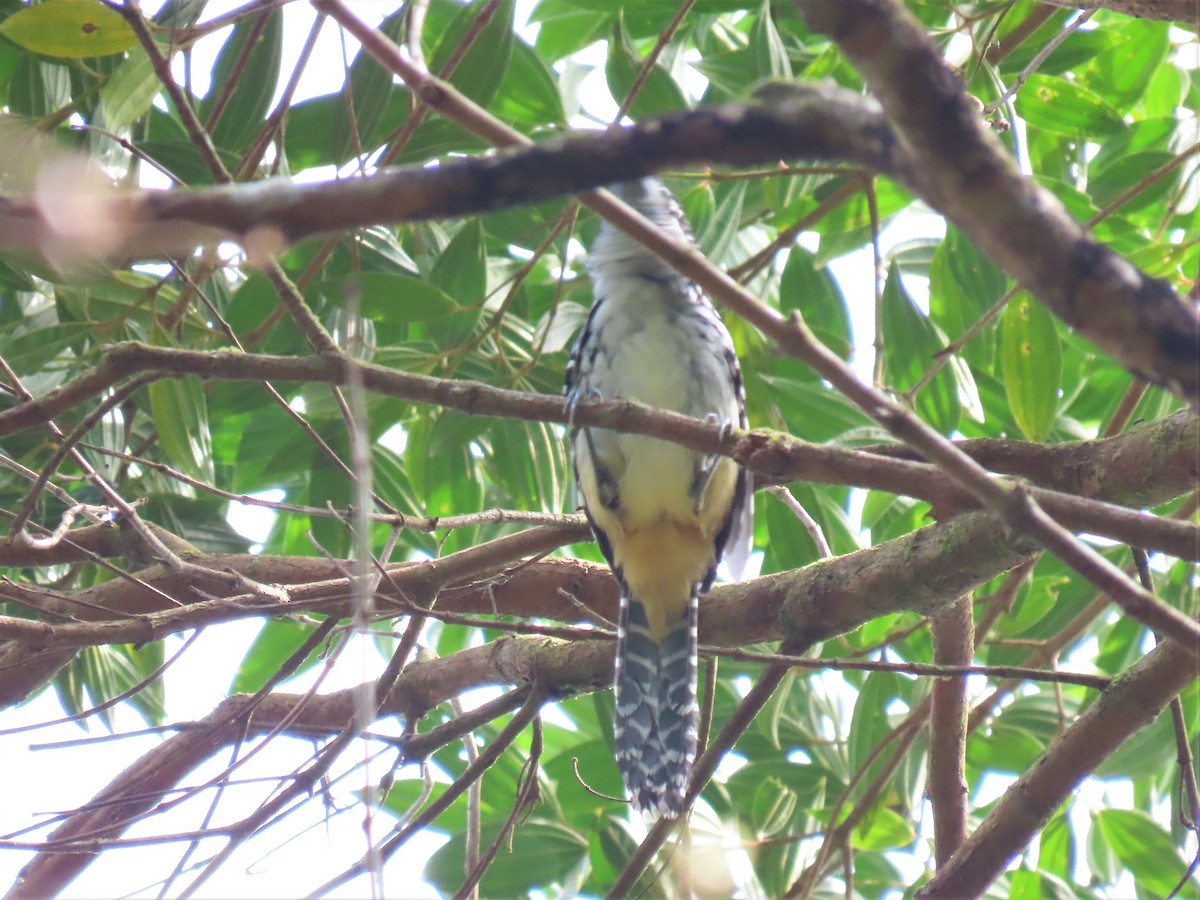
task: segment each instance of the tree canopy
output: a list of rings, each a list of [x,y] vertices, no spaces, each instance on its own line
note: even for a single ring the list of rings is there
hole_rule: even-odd
[[[257,836],[291,840],[299,813],[353,816],[362,827],[311,863],[309,892],[406,895],[422,878],[447,895],[1158,897],[1196,892],[1200,638],[1197,600],[1200,354],[1200,38],[1191,0],[963,0],[416,0],[406,3],[256,0],[206,11],[207,0],[0,2],[0,654],[0,701],[7,710],[53,690],[67,715],[95,734],[131,709],[161,736],[71,809],[7,809],[0,855],[16,872],[11,897],[55,895],[104,855],[157,851],[111,891],[192,894],[224,867],[253,865]],[[566,447],[567,421],[648,434],[738,460],[756,480],[755,578],[716,586],[701,604],[701,744],[686,819],[646,822],[629,811],[612,757],[610,684],[618,589],[578,512]],[[566,353],[592,302],[583,262],[601,217],[621,226],[701,286],[724,312],[746,376],[748,432],[617,400],[561,401]],[[224,699],[200,718],[183,717],[163,678],[203,634],[259,624]],[[665,179],[689,217],[697,248],[671,242],[600,189],[649,173]],[[405,849],[419,835],[442,837],[419,878]],[[54,750],[55,765],[87,768],[88,744]],[[247,509],[270,516],[258,541],[248,538]],[[160,823],[182,809],[192,817],[186,832]]]

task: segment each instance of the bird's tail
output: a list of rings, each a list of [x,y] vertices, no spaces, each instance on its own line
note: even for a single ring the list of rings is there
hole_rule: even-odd
[[[614,739],[616,761],[635,809],[672,817],[681,814],[697,746],[697,632],[698,598],[694,593],[682,616],[669,624],[661,642],[655,639],[648,624],[645,606],[634,597],[624,598],[621,607],[616,658]]]

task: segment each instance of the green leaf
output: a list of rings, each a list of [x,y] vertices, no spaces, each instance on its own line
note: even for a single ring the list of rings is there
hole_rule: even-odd
[[[450,83],[475,103],[487,108],[505,80],[512,54],[514,38],[514,0],[503,0],[459,62],[449,78]],[[468,32],[474,30],[481,10],[485,8],[486,3],[476,2],[464,5],[453,3],[444,4],[442,12],[437,10],[438,4],[431,5],[426,27],[427,34],[437,15],[454,12],[454,19],[439,32],[433,32],[438,36],[437,44],[429,58],[430,71],[440,72],[452,54],[457,54]]]
[[[761,79],[791,79],[793,73],[786,47],[773,20],[769,0],[764,0],[760,7],[751,31],[749,48],[757,70],[757,76]]]
[[[516,828],[511,836],[512,850],[504,844],[480,883],[481,896],[496,897],[513,897],[522,895],[535,886],[561,880],[588,854],[588,842],[583,836],[550,822],[528,821]],[[458,833],[434,853],[424,871],[424,877],[449,894],[458,889],[464,880],[466,834]],[[486,822],[481,831],[482,846],[486,848],[499,836],[501,822]]]
[[[1121,203],[1121,214],[1125,215],[1161,202],[1167,195],[1175,191],[1179,183],[1179,171],[1145,184],[1141,184],[1152,172],[1175,158],[1175,154],[1167,150],[1159,149],[1127,154],[1089,180],[1089,191],[1095,203],[1104,206],[1136,185],[1141,185],[1141,190]]]
[[[1141,100],[1142,106],[1148,117],[1168,117],[1173,116],[1177,108],[1183,104],[1186,92],[1185,76],[1179,67],[1168,63],[1160,66],[1156,69]]]
[[[817,442],[831,441],[850,431],[873,426],[872,420],[842,396],[788,374],[788,367],[783,366],[783,376],[765,375],[757,376],[764,386],[769,388],[772,401],[777,404],[790,432],[803,435],[806,439]]]
[[[915,385],[947,343],[940,331],[918,307],[903,285],[898,265],[893,261],[883,293],[882,309],[885,373],[889,384],[893,389],[903,391]],[[962,411],[955,372],[950,366],[944,366],[916,397],[917,413],[933,427],[946,435],[957,428]]]
[[[602,39],[609,26],[609,14],[615,10],[588,10],[552,2],[542,2],[537,5],[529,16],[529,22],[538,24],[539,28],[535,43],[535,49],[546,62],[553,63]]]
[[[733,182],[718,186],[711,196],[713,206],[711,213],[707,218],[707,227],[696,230],[696,240],[703,253],[712,261],[719,264],[726,262],[732,248],[736,246],[738,232],[742,224],[743,210],[747,186],[745,182]],[[687,195],[692,198],[694,192]]]
[[[1145,20],[1127,20],[1119,25],[1107,27],[1127,40],[1098,56],[1089,67],[1087,77],[1088,85],[1124,111],[1142,97],[1156,72],[1163,64],[1170,50],[1170,23]]]
[[[360,314],[381,323],[399,324],[429,321],[448,314],[459,308],[455,301],[437,288],[419,279],[399,274],[380,272],[365,272],[339,280],[315,283],[311,289],[339,305],[346,305],[352,296]]]
[[[195,186],[209,185],[215,183],[215,177],[207,162],[193,143],[187,140],[146,140],[134,142],[137,149],[175,176],[180,183]],[[232,151],[221,148],[216,148],[217,155],[228,171],[237,165],[238,156]]]
[[[611,745],[602,738],[580,741],[581,735],[574,735],[575,740],[567,749],[544,764],[544,773],[555,785],[555,798],[565,808],[578,806],[577,814],[569,820],[574,827],[587,828],[595,816],[595,807],[604,802],[590,793],[587,788],[611,796],[624,796],[624,790]]]
[[[1005,390],[1013,415],[1028,440],[1041,441],[1050,431],[1058,415],[1058,395],[1062,378],[1062,351],[1053,316],[1023,291],[1009,303],[1002,317],[1000,352]]]
[[[353,486],[343,469],[323,452],[314,452],[309,480],[307,501],[309,505],[321,508],[329,507],[340,510],[347,510],[355,499]],[[351,538],[346,523],[340,519],[326,516],[314,517],[311,528],[313,538],[325,552],[339,558],[348,557],[351,551]],[[339,420],[335,426],[327,421],[322,436],[331,448],[335,457],[342,460],[350,459],[348,440]],[[324,400],[329,393],[325,389],[318,394]]]
[[[1038,868],[1060,878],[1069,879],[1074,871],[1077,852],[1074,835],[1068,823],[1065,813],[1059,812],[1050,821],[1042,832],[1039,841]]]
[[[394,87],[392,73],[368,52],[360,48],[350,66],[348,92],[343,89],[335,95],[332,112],[332,122],[328,117],[317,124],[315,129],[322,137],[332,141],[332,161],[339,166],[360,154],[370,152],[378,143],[377,128],[394,97],[402,97],[403,92]],[[395,40],[401,36],[409,11],[406,6],[384,19],[376,28],[384,35]],[[289,150],[294,131],[300,124],[292,111],[289,117]]]
[[[1171,892],[1188,868],[1168,834],[1142,810],[1103,809],[1093,815],[1094,825],[1118,860],[1132,875],[1137,885],[1154,896],[1165,897]],[[1194,875],[1189,881],[1192,893],[1200,889],[1200,882]],[[1185,886],[1183,897],[1190,890]]]
[[[61,64],[43,62],[33,56],[23,54],[17,61],[8,86],[8,105],[11,113],[32,118],[42,117],[56,112],[71,102],[69,71]]]
[[[620,106],[633,88],[644,61],[636,49],[622,18],[614,23],[609,40],[608,56],[605,68],[607,82],[614,101]],[[666,70],[656,63],[650,70],[630,108],[629,115],[634,120],[675,110],[687,109],[688,104],[679,86]]]
[[[91,326],[86,324],[73,323],[31,328],[27,331],[14,330],[6,334],[0,334],[0,354],[16,373],[24,375],[38,373],[45,377],[49,364],[81,339],[93,333]]]
[[[890,808],[881,808],[866,817],[854,831],[852,841],[856,850],[890,850],[911,844],[916,835],[913,823]]]
[[[1054,696],[1044,693],[1020,697],[1007,707],[992,722],[988,733],[974,733],[968,743],[967,758],[971,766],[981,770],[992,770],[1017,774],[1022,773],[1038,759],[1060,730],[1059,713]],[[1066,696],[1064,705],[1069,716],[1076,705]]]
[[[106,56],[124,51],[137,43],[136,34],[120,15],[97,0],[49,0],[18,11],[0,23],[0,34],[27,50],[50,57],[72,59]]]
[[[1097,28],[1090,30],[1078,29],[1072,33],[1037,66],[1037,72],[1044,75],[1057,75],[1085,64],[1107,50],[1123,45],[1127,40],[1126,36],[1108,28]],[[1002,61],[1000,70],[1007,83],[1032,63],[1035,56],[1042,53],[1049,39],[1060,36],[1060,32],[1054,31],[1047,34],[1046,41],[1029,40],[1022,43]]]
[[[243,659],[230,687],[230,693],[256,693],[279,671],[282,664],[298,650],[315,630],[315,626],[290,619],[272,619],[264,622],[257,636]],[[306,671],[319,661],[322,648],[318,647],[313,649],[296,670],[297,674]]]
[[[1007,277],[991,260],[982,254],[955,228],[949,227],[945,238],[936,249],[930,272],[930,317],[950,335],[958,336],[1001,298],[1007,286]]]
[[[565,116],[561,96],[552,71],[542,57],[521,40],[515,40],[512,45],[512,56],[509,67],[497,93],[489,106],[490,111],[499,118],[508,123],[529,128],[564,124]]]
[[[1108,135],[1119,131],[1126,126],[1120,112],[1101,96],[1074,82],[1060,78],[1036,74],[1032,74],[1015,99],[1017,111],[1030,127],[1059,134],[1085,136]]]
[[[429,277],[429,282],[458,304],[459,311],[432,324],[427,335],[442,348],[457,347],[470,336],[482,313],[487,286],[487,260],[482,223],[477,219],[473,219],[463,225],[438,258]]]
[[[790,249],[781,278],[780,289],[780,312],[786,314],[794,309],[799,310],[809,328],[827,346],[844,359],[848,359],[852,349],[850,317],[846,301],[837,282],[826,267],[817,265],[816,256],[798,245]]]
[[[1176,755],[1175,739],[1170,714],[1164,711],[1158,715],[1152,723],[1136,732],[1096,768],[1095,775],[1100,778],[1132,778],[1137,779],[1153,777],[1165,771],[1171,766]]]
[[[200,379],[194,375],[182,378],[167,378],[154,381],[148,387],[151,411],[160,442],[172,463],[186,473],[209,484],[214,479],[211,439],[204,388]]]
[[[53,684],[57,695],[65,710],[74,715],[91,706],[98,706],[121,695],[148,678],[163,662],[162,642],[155,642],[139,650],[128,644],[103,645],[83,648],[55,678]],[[128,699],[148,724],[159,725],[164,717],[163,704],[165,697],[161,680],[156,680]],[[97,714],[100,721],[110,730],[114,729],[114,708],[108,707]]]
[[[891,728],[886,709],[893,699],[901,696],[901,685],[899,677],[891,673],[873,672],[866,677],[854,707],[847,746],[851,771],[857,771],[865,765],[879,744],[890,733]],[[861,796],[870,780],[869,776],[860,780],[855,792],[856,797]],[[870,770],[875,771],[880,763],[880,759],[876,759]]]
[[[825,264],[838,257],[869,244],[871,238],[872,222],[869,203],[865,192],[859,191],[828,214],[819,227],[820,243],[817,253],[818,262]],[[876,203],[880,227],[886,226],[891,218],[911,205],[913,198],[906,190],[892,182],[884,180],[875,182]],[[839,179],[831,179],[823,184],[813,195],[814,199],[823,200],[843,183]]]
[[[128,56],[100,89],[100,111],[102,124],[109,130],[120,131],[138,120],[147,113],[161,86],[149,56],[139,49]]]
[[[209,94],[200,105],[199,113],[209,132],[216,147],[232,151],[243,151],[262,128],[279,77],[282,55],[282,12],[277,10],[268,16],[264,25],[261,15],[246,19],[238,24],[218,55],[213,71]]]

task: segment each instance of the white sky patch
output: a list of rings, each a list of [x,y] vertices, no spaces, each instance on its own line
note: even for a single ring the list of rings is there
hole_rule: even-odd
[[[267,539],[278,517],[277,511],[264,507],[235,501],[230,503],[226,516],[227,521],[235,531],[256,545],[263,545]],[[283,489],[272,489],[247,496],[253,499],[274,503],[282,502],[287,495]]]

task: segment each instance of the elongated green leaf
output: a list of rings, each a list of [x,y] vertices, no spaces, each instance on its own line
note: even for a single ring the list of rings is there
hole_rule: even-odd
[[[393,74],[368,52],[360,48],[350,66],[349,78],[350,90],[338,92],[333,105],[332,125],[326,120],[314,124],[314,130],[331,140],[333,147],[333,160],[338,166],[360,154],[369,152],[378,144],[377,126],[383,118],[394,95],[400,93],[393,85]],[[402,7],[381,22],[377,30],[394,40],[399,38],[408,14],[408,7]],[[289,139],[297,123],[293,117],[289,124]]]
[[[214,145],[227,150],[238,151],[245,148],[262,127],[278,80],[282,55],[283,24],[282,11],[276,10],[267,17],[264,24],[259,15],[240,22],[218,56],[212,75],[212,84],[208,95],[200,106],[201,118],[210,131]]]
[[[312,285],[315,291],[339,304],[345,303],[350,294],[354,294],[360,314],[383,323],[402,323],[428,321],[448,314],[459,308],[458,304],[442,291],[424,281],[404,275],[381,272],[367,272],[336,282],[322,282]]]
[[[530,128],[562,124],[565,118],[562,100],[552,71],[543,59],[521,40],[513,40],[509,67],[489,108],[496,116],[509,123]]]
[[[481,315],[487,287],[486,252],[482,224],[477,218],[465,224],[438,257],[428,281],[459,305],[458,311],[431,324],[427,334],[442,348],[456,347],[469,337]]]
[[[30,51],[55,58],[74,59],[105,56],[121,52],[135,45],[138,37],[120,15],[97,0],[49,0],[18,11],[0,23],[0,34]]]
[[[886,710],[891,701],[900,695],[901,686],[899,678],[891,673],[873,672],[868,675],[859,693],[854,709],[847,746],[851,772],[856,771],[867,763],[881,740],[887,736],[891,729]],[[870,776],[860,782],[855,795],[861,795]]]
[[[534,47],[545,61],[553,63],[601,39],[609,28],[609,20],[607,14],[616,10],[587,10],[563,4],[539,3],[529,16],[530,23],[536,23],[539,27]]]
[[[26,375],[45,371],[50,363],[83,337],[93,332],[89,324],[68,324],[33,327],[28,331],[0,335],[0,354],[17,374]]]
[[[200,378],[189,376],[181,379],[160,379],[151,383],[148,388],[151,410],[160,442],[172,463],[183,471],[204,482],[211,482],[214,477],[211,440],[206,401]]]
[[[1060,878],[1070,878],[1074,870],[1076,851],[1074,837],[1064,814],[1060,812],[1053,817],[1041,833],[1038,856],[1038,868]]]
[[[1108,29],[1125,38],[1124,42],[1115,46],[1098,56],[1090,67],[1087,76],[1090,87],[1112,101],[1119,109],[1126,109],[1141,97],[1170,50],[1169,26],[1167,22],[1130,19]]]
[[[8,86],[9,111],[15,114],[33,118],[44,116],[58,111],[70,103],[70,80],[68,70],[61,64],[44,62],[24,53],[17,61]]]
[[[1037,72],[1044,75],[1058,75],[1087,63],[1106,51],[1124,44],[1129,39],[1115,30],[1106,28],[1090,30],[1079,29],[1073,32],[1037,66]],[[1022,43],[1004,59],[1000,67],[1007,83],[1031,64],[1036,55],[1043,52],[1048,41],[1060,35],[1051,30],[1045,41],[1029,40]]]
[[[273,619],[265,622],[243,660],[229,689],[231,693],[254,693],[261,689],[279,670],[281,665],[297,651],[314,631],[314,626],[298,622],[292,619]],[[313,650],[297,669],[297,673],[307,670],[318,662],[322,648],[318,647]]]
[[[1026,293],[1021,293],[1010,303],[1003,314],[1000,351],[1005,390],[1013,415],[1025,436],[1032,441],[1042,440],[1049,432],[1057,417],[1058,395],[1062,377],[1062,350],[1052,315]]]
[[[525,894],[532,886],[562,879],[589,852],[585,837],[561,827],[547,823],[532,821],[524,824],[514,832],[512,851],[501,850],[481,883],[481,895],[510,897]],[[434,853],[425,870],[425,877],[449,894],[454,892],[464,881],[465,832],[453,836],[449,842]],[[499,834],[499,821],[492,826],[483,828],[483,846],[488,846]]]
[[[644,61],[637,51],[622,19],[614,23],[609,40],[609,49],[605,72],[610,92],[615,102],[620,106],[632,89]],[[629,115],[634,119],[687,108],[688,104],[681,90],[669,73],[656,63],[651,69],[632,104]]]
[[[100,90],[100,106],[103,125],[109,130],[120,131],[145,115],[161,87],[149,56],[140,49],[132,52],[120,65]]]
[[[1173,890],[1188,867],[1186,862],[1182,859],[1169,835],[1145,813],[1139,810],[1105,809],[1094,814],[1093,823],[1122,865],[1132,874],[1138,886],[1156,896],[1166,897]],[[1193,876],[1185,887],[1183,896],[1200,890],[1200,881]]]
[[[514,40],[513,27],[515,8],[513,0],[503,0],[456,66],[449,80],[458,90],[481,106],[488,107],[505,79],[512,53]],[[429,62],[432,71],[441,71],[452,54],[458,54],[460,46],[467,34],[477,29],[477,20],[481,12],[488,4],[477,2],[463,5],[455,3],[444,4],[443,11],[436,11],[432,6],[429,14],[431,19],[436,15],[453,14],[453,19],[437,36],[438,40]]]
[[[715,263],[720,264],[727,262],[742,223],[742,214],[746,193],[746,182],[737,182],[723,185],[713,193],[714,206],[708,227],[695,233],[697,242],[707,257]]]
[[[910,843],[915,836],[914,823],[888,808],[882,808],[865,817],[862,823],[853,833],[853,843],[856,849],[869,850],[886,850]]]
[[[310,471],[307,502],[313,507],[347,510],[355,500],[354,487],[342,468],[324,453],[315,453]],[[351,552],[351,536],[345,523],[339,519],[323,516],[314,518],[311,527],[313,537],[325,552],[339,558],[348,557]],[[322,435],[337,457],[343,460],[350,460],[349,441],[343,429],[334,426],[325,428],[326,433]],[[332,406],[328,418],[333,418]]]
[[[482,227],[476,220],[463,226],[439,256],[430,275],[430,282],[460,306],[476,306],[483,302],[487,282],[486,259]]]
[[[756,65],[758,78],[791,79],[792,70],[786,47],[772,18],[771,6],[768,0],[764,0],[759,9],[750,37],[750,50]]]
[[[1086,136],[1111,134],[1120,131],[1125,124],[1119,111],[1101,96],[1074,82],[1061,78],[1035,74],[1030,77],[1017,96],[1016,105],[1018,112],[1031,127],[1061,134]]]
[[[905,390],[915,385],[945,346],[946,340],[929,318],[918,308],[902,283],[899,267],[893,262],[883,293],[882,312],[885,370],[889,385],[898,390]],[[961,410],[954,370],[947,366],[941,369],[917,396],[916,411],[933,426],[944,433],[949,433],[958,427]]]
[[[1151,181],[1146,180],[1150,174],[1174,159],[1174,154],[1166,150],[1147,150],[1123,156],[1089,182],[1089,190],[1095,203],[1104,206],[1134,186],[1142,186],[1137,194],[1123,201],[1121,208],[1124,216],[1157,203],[1176,189],[1179,179],[1179,172]]]
[[[817,266],[815,256],[798,245],[790,250],[780,283],[780,310],[785,313],[798,308],[809,328],[831,349],[844,358],[848,358],[852,348],[849,310],[839,285],[826,268]]]

